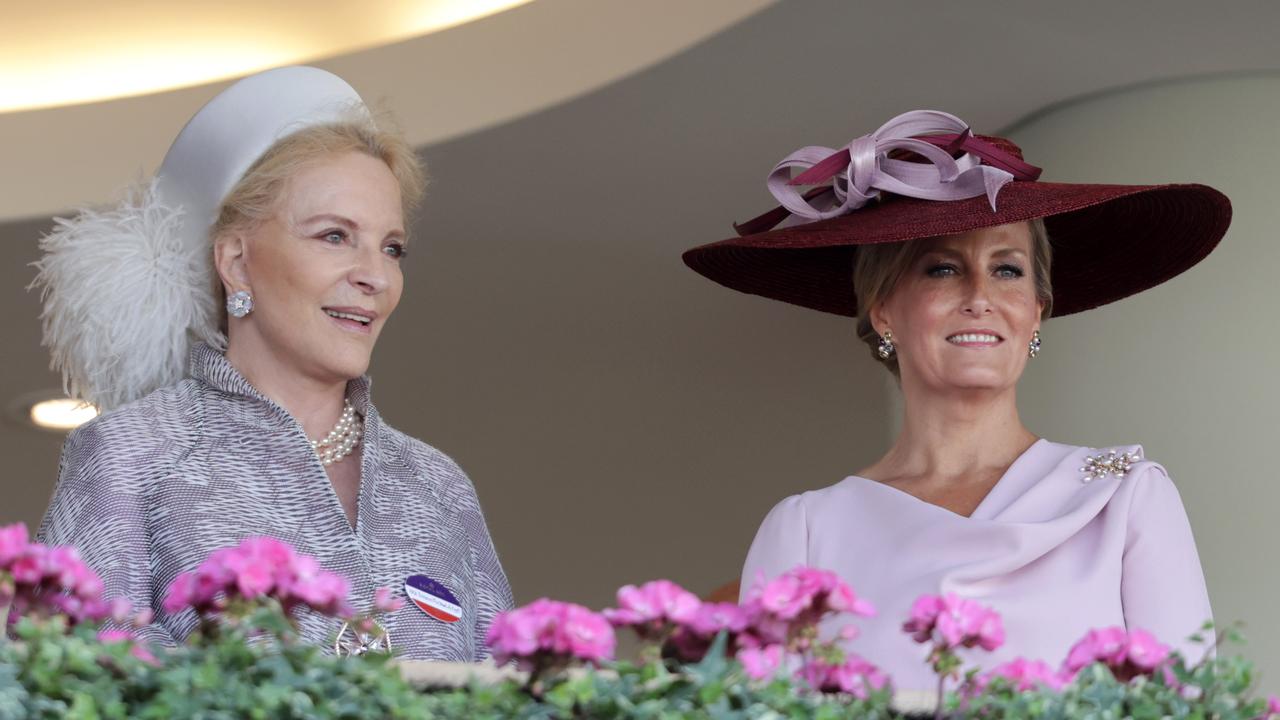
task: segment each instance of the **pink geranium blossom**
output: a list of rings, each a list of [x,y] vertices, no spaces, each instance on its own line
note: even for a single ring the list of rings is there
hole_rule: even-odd
[[[127,601],[119,600],[108,602],[102,598],[104,586],[100,578],[83,560],[73,547],[49,546],[30,542],[26,527],[20,523],[0,528],[0,604],[10,604],[9,621],[16,622],[19,617],[29,614],[45,615],[54,614],[65,615],[72,623],[100,621],[127,616],[129,612]]]
[[[838,612],[868,617],[875,615],[875,610],[870,602],[857,596],[852,588],[831,571],[799,566],[767,582],[759,581],[751,591],[744,607],[751,618],[749,632],[757,637],[761,644],[804,644],[812,640],[812,630],[825,618]]]
[[[834,572],[802,566],[785,573],[755,589],[749,601],[759,610],[777,619],[787,621],[816,619],[832,612],[845,612],[868,617],[873,616],[875,611],[871,603],[858,597],[850,586],[843,582]]]
[[[1151,634],[1141,629],[1127,630],[1117,627],[1091,630],[1072,647],[1064,664],[1064,671],[1072,677],[1083,668],[1095,662],[1100,662],[1106,665],[1117,679],[1126,681],[1141,675],[1152,675],[1170,662],[1170,648],[1160,642]]]
[[[727,634],[726,650],[733,655],[738,645],[738,637],[749,627],[750,617],[746,610],[734,603],[703,603],[689,620],[676,628],[663,650],[664,655],[686,662],[697,662],[704,657],[718,635],[722,632]]]
[[[0,567],[4,567],[25,550],[29,543],[29,538],[26,526],[22,522],[0,528]]]
[[[104,644],[110,644],[126,642],[131,644],[130,654],[146,663],[157,666],[160,664],[156,657],[152,654],[146,645],[138,642],[136,638],[128,631],[116,629],[102,629],[97,634],[97,639]]]
[[[962,647],[980,647],[988,651],[997,649],[1004,643],[1005,635],[1001,618],[994,610],[969,599],[962,598],[954,593],[948,593],[942,596],[925,595],[917,598],[911,609],[909,618],[902,627],[916,642],[925,643],[932,641],[944,651]]]
[[[757,680],[762,680],[770,678],[778,671],[784,657],[784,649],[781,645],[774,644],[765,646],[744,648],[738,652],[737,657],[748,677]]]
[[[1060,692],[1068,683],[1070,679],[1040,659],[1032,661],[1022,658],[1016,659],[999,665],[976,679],[974,689],[979,692],[997,678],[1004,679],[1015,692],[1024,692],[1044,688]]]
[[[554,666],[561,666],[577,660],[598,664],[612,658],[616,642],[613,628],[604,617],[582,606],[543,598],[517,609],[497,615],[491,624],[486,639],[487,646],[492,650],[496,662],[502,664],[515,660],[521,669],[535,671]]]
[[[829,693],[840,692],[851,694],[865,700],[871,691],[880,689],[888,685],[888,678],[878,667],[856,655],[848,654],[842,661],[836,662],[821,656],[809,659],[797,671],[796,676],[803,680],[816,690]]]
[[[338,616],[349,615],[351,611],[346,601],[348,583],[342,576],[323,570],[312,557],[297,554],[287,543],[268,537],[250,537],[237,546],[220,549],[214,552],[194,571],[178,575],[171,583],[163,603],[163,610],[172,614],[190,607],[202,615],[223,611],[233,599],[254,600],[273,596],[288,614],[301,605],[308,606],[319,613]]]
[[[671,627],[691,621],[701,605],[697,596],[668,580],[655,580],[639,586],[627,585],[617,591],[618,608],[603,610],[603,616],[616,627],[630,627],[643,637],[661,636],[669,631]]]

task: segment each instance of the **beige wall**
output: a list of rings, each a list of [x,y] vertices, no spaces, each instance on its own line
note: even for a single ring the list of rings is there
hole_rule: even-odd
[[[1190,514],[1218,621],[1246,621],[1247,653],[1259,661],[1270,687],[1280,678],[1280,624],[1274,621],[1274,600],[1278,588],[1274,513],[1280,502],[1280,478],[1272,453],[1280,435],[1280,343],[1275,312],[1280,303],[1280,246],[1275,235],[1280,223],[1277,176],[1280,165],[1280,73],[1174,82],[1110,93],[1051,108],[1014,127],[1010,133],[1027,151],[1028,159],[1044,167],[1046,180],[1136,183],[1203,182],[1224,191],[1233,201],[1234,221],[1219,249],[1188,273],[1153,290],[1098,310],[1046,323],[1042,356],[1031,364],[1019,393],[1024,420],[1036,432],[1059,441],[1097,446],[1136,442],[1171,472]]]

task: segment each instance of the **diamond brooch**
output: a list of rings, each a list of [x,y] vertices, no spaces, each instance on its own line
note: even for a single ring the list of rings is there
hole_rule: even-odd
[[[1085,459],[1085,465],[1078,470],[1085,475],[1080,479],[1084,483],[1088,483],[1112,474],[1117,478],[1124,478],[1133,464],[1142,460],[1139,453],[1127,453],[1111,450],[1105,453],[1090,456]]]
[[[370,652],[383,652],[388,653],[392,651],[391,640],[389,632],[379,624],[370,621],[367,627],[360,627],[360,623],[344,622],[335,641],[334,648],[335,654],[341,657],[357,657]]]

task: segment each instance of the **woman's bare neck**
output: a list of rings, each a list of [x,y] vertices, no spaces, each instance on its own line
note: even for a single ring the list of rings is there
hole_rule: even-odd
[[[263,343],[256,343],[247,338],[233,338],[229,344],[227,359],[245,378],[259,392],[285,409],[302,427],[309,438],[322,438],[333,428],[342,412],[347,384],[345,380],[319,380],[291,366]]]
[[[910,481],[922,481],[926,484],[942,485],[958,479],[1000,474],[1038,439],[1020,421],[1013,390],[1002,393],[958,393],[950,395],[906,395],[903,426],[892,447],[880,460],[858,473],[862,477],[892,484]]]

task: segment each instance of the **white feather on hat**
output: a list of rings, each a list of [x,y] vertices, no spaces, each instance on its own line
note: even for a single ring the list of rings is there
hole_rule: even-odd
[[[192,338],[225,348],[213,286],[211,259],[185,251],[181,230],[183,211],[160,202],[156,179],[129,189],[126,199],[115,208],[106,211],[82,210],[75,219],[55,218],[57,227],[39,241],[43,257],[35,265],[39,272],[31,287],[41,287],[43,344],[51,349],[51,366],[62,373],[65,392],[106,409],[117,407],[183,377]]]
[[[333,122],[373,121],[359,96],[343,79],[317,68],[299,66],[273,69],[244,78],[221,92],[192,117],[173,142],[154,178],[131,189],[118,207],[108,210],[81,210],[75,218],[56,218],[56,228],[39,241],[44,257],[35,264],[39,272],[30,287],[42,289],[43,344],[51,350],[51,367],[61,372],[67,394],[109,411],[184,377],[191,343],[199,340],[224,350],[209,233],[226,197],[256,160],[281,139],[304,128]]]

